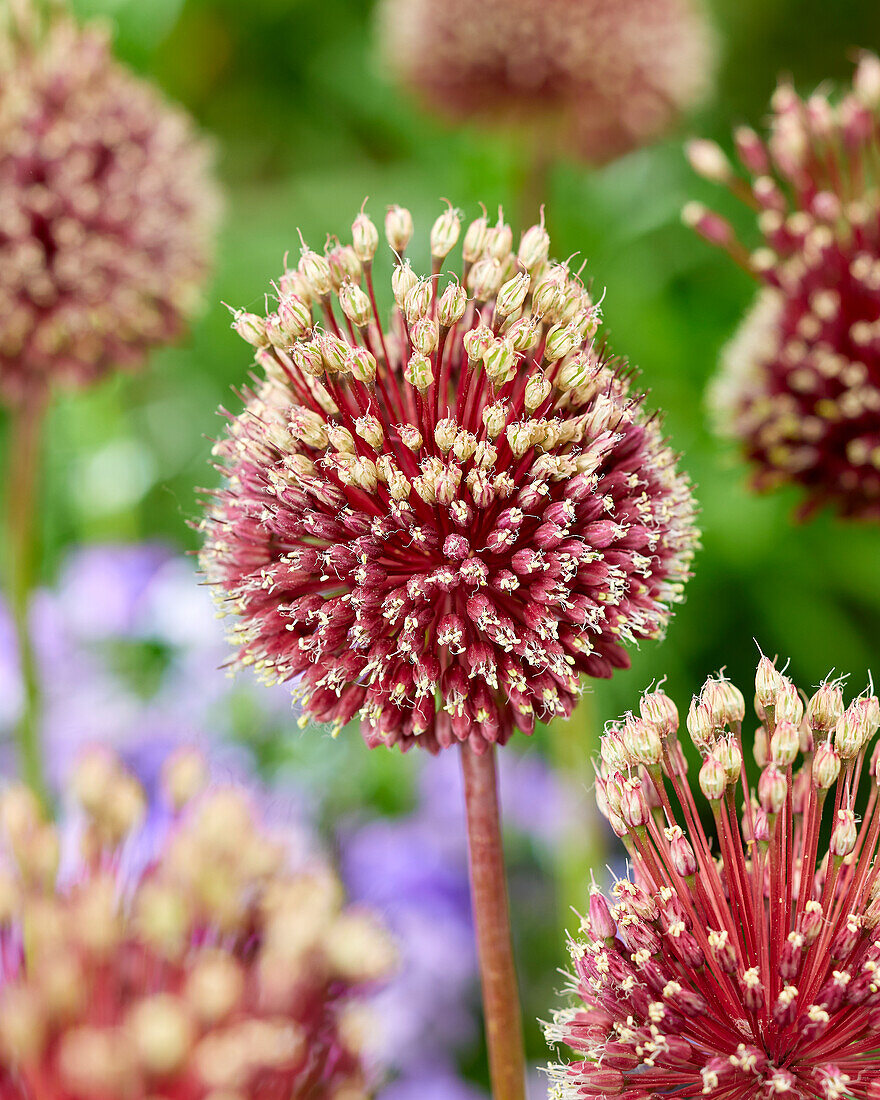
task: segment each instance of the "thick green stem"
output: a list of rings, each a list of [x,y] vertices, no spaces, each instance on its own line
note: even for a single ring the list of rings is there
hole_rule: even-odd
[[[30,598],[37,574],[38,544],[36,527],[37,507],[37,488],[40,463],[41,431],[47,398],[44,388],[33,386],[12,410],[9,441],[7,513],[8,565],[8,585],[10,608],[15,630],[23,691],[22,713],[16,730],[16,736],[22,777],[45,802],[46,792],[40,731],[41,717],[41,697],[38,670],[29,623]]]
[[[493,1100],[525,1100],[525,1057],[520,1003],[512,947],[506,878],[501,831],[494,746],[478,756],[463,742],[461,752],[467,821],[471,890],[481,981]]]

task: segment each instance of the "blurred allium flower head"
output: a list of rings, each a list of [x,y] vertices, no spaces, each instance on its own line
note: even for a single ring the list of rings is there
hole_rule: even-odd
[[[467,739],[476,752],[544,719],[571,713],[579,691],[578,675],[607,676],[627,663],[625,644],[661,635],[686,578],[696,536],[692,496],[658,425],[630,390],[627,368],[595,342],[599,306],[565,264],[551,263],[543,223],[527,229],[515,253],[511,227],[479,218],[465,230],[460,272],[440,280],[461,232],[460,214],[450,207],[431,230],[432,275],[421,278],[403,256],[413,230],[409,211],[391,207],[385,233],[397,257],[391,281],[396,307],[387,329],[378,323],[372,273],[379,233],[365,213],[354,219],[352,245],[333,244],[323,256],[304,246],[298,268],[280,276],[276,306],[265,317],[238,312],[233,327],[252,344],[264,373],[216,450],[226,477],[209,510],[202,564],[223,609],[237,617],[231,636],[241,665],[254,665],[269,681],[293,681],[307,717],[340,727],[360,713],[368,744],[422,745],[432,751]]]
[[[540,142],[554,141],[561,151],[581,157],[591,163],[603,163],[655,138],[706,94],[714,66],[714,39],[700,0],[481,0],[383,0],[379,10],[380,42],[389,67],[426,102],[448,116],[506,123],[534,122],[540,126]]]
[[[727,187],[756,212],[762,245],[749,253],[726,220],[695,202],[685,208],[685,219],[707,240],[725,249],[762,284],[754,304],[728,348],[710,398],[719,431],[739,441],[747,458],[756,466],[755,483],[760,489],[793,482],[806,490],[804,514],[828,503],[845,516],[880,518],[880,180],[877,167],[880,150],[880,59],[866,53],[858,64],[852,88],[833,102],[821,91],[803,101],[787,82],[780,85],[772,100],[769,133],[766,139],[744,126],[734,134],[741,171],[735,170],[717,144],[700,140],[689,145],[690,161],[700,174]]]
[[[34,0],[14,0],[0,16],[0,340],[0,390],[12,398],[31,382],[54,378],[84,384],[116,367],[137,364],[151,347],[176,338],[194,308],[208,267],[219,206],[209,146],[196,134],[188,117],[113,60],[105,33],[94,27],[80,28],[55,5],[53,15],[43,19]]]
[[[284,849],[263,832],[244,794],[232,787],[195,794],[203,779],[204,761],[184,750],[169,760],[165,775],[167,796],[181,814],[145,871],[133,875],[126,861],[126,848],[136,841],[145,801],[140,787],[108,754],[96,750],[82,760],[74,785],[86,816],[79,857],[59,876],[59,833],[42,819],[35,797],[23,786],[7,789],[0,804],[7,858],[0,877],[3,952],[0,991],[0,1079],[4,1096],[119,1100],[133,1096],[326,1098],[356,1100],[367,1093],[359,1052],[365,1021],[358,1002],[365,988],[388,969],[392,955],[384,933],[367,915],[344,907],[338,882],[329,871],[291,872],[285,867]]]
[[[639,717],[630,714],[603,736],[597,783],[599,805],[628,850],[633,877],[615,882],[610,903],[598,892],[592,895],[582,938],[572,944],[574,1008],[559,1012],[547,1031],[549,1040],[567,1044],[582,1060],[551,1068],[557,1097],[622,1096],[640,1100],[659,1095],[730,1098],[795,1097],[876,1099],[880,1094],[880,887],[877,857],[880,832],[880,753],[868,750],[880,723],[878,698],[866,691],[845,707],[840,683],[826,680],[806,703],[792,681],[764,657],[757,668],[755,706],[762,723],[751,741],[760,775],[756,786],[748,786],[743,758],[744,695],[728,680],[710,678],[690,706],[686,727],[703,760],[696,782],[690,780],[676,734],[679,718],[673,702],[660,690],[642,696]],[[711,813],[715,830],[707,834],[701,822]]]

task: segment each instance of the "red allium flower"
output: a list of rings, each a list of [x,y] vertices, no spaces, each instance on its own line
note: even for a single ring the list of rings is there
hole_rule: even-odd
[[[41,818],[36,800],[27,787],[8,789],[0,805],[7,859],[0,875],[2,969],[0,984],[0,1094],[7,1100],[110,1100],[154,1096],[191,1100],[278,1096],[290,1100],[360,1100],[367,1092],[357,1044],[364,1024],[357,988],[381,975],[390,964],[390,948],[383,932],[364,914],[343,907],[339,882],[326,869],[298,873],[285,869],[284,848],[262,831],[241,791],[217,788],[192,800],[143,872],[134,873],[130,856],[138,851],[143,795],[137,783],[104,753],[94,753],[83,762],[75,783],[87,817],[80,853],[58,878],[59,834]],[[167,776],[169,797],[179,805],[194,786],[191,758],[171,759]]]
[[[599,805],[630,854],[632,878],[615,882],[613,904],[595,892],[582,927],[587,938],[573,944],[575,1008],[558,1013],[547,1038],[567,1044],[581,1060],[551,1068],[557,1098],[620,1096],[635,1100],[664,1096],[744,1100],[786,1095],[799,1098],[876,1100],[880,1093],[880,798],[880,753],[868,749],[880,723],[880,703],[866,691],[845,708],[839,683],[824,682],[805,706],[793,682],[762,657],[756,677],[756,709],[762,722],[752,742],[760,773],[756,787],[747,784],[741,732],[745,708],[742,694],[727,679],[709,679],[690,707],[686,726],[703,759],[698,779],[702,805],[676,737],[679,714],[662,690],[643,695],[639,718],[630,714],[603,737],[597,789]],[[715,833],[703,830],[710,809]]]
[[[20,14],[10,27],[0,27],[0,390],[12,398],[31,381],[60,378],[83,385],[113,368],[138,363],[148,349],[176,337],[195,305],[209,262],[219,200],[210,171],[212,155],[183,112],[167,104],[153,89],[112,60],[104,34],[93,28],[81,29],[59,14],[43,25],[32,0],[11,4]]]
[[[705,238],[726,250],[762,284],[758,297],[727,351],[710,397],[719,430],[739,441],[747,458],[756,465],[755,483],[760,489],[793,482],[806,490],[805,514],[828,503],[845,516],[880,518],[880,199],[876,161],[880,152],[880,59],[865,54],[856,71],[853,88],[833,103],[821,92],[803,101],[788,84],[782,84],[773,96],[769,138],[765,141],[747,127],[736,131],[736,146],[746,180],[736,173],[719,147],[707,140],[691,143],[690,161],[703,176],[724,184],[756,211],[763,245],[749,255],[725,220],[695,203],[686,207],[685,218]]]
[[[481,0],[384,0],[379,11],[381,45],[390,69],[429,104],[448,116],[506,123],[535,122],[540,126],[540,139],[595,164],[606,162],[658,136],[706,93],[714,65],[714,40],[700,0]]]
[[[566,265],[548,263],[549,240],[542,224],[527,229],[515,254],[510,226],[479,218],[464,232],[462,277],[438,282],[461,230],[457,210],[439,216],[431,233],[433,277],[420,279],[406,259],[398,258],[391,280],[397,307],[387,330],[377,320],[371,268],[379,234],[363,212],[353,223],[354,246],[335,245],[325,257],[304,246],[299,267],[279,279],[277,307],[264,317],[239,312],[233,326],[254,346],[265,373],[216,450],[227,478],[205,521],[203,568],[224,610],[238,616],[232,634],[240,665],[252,665],[269,680],[293,681],[306,716],[340,727],[360,713],[367,743],[421,744],[432,751],[467,739],[478,752],[543,719],[570,714],[579,692],[578,674],[605,677],[627,664],[626,643],[660,636],[686,579],[696,537],[690,489],[655,421],[630,391],[626,367],[594,343],[599,307]],[[413,233],[409,212],[393,206],[385,223],[388,239],[400,258]]]

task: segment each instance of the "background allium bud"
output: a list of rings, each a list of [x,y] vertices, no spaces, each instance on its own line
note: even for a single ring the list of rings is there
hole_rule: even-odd
[[[533,121],[541,126],[541,142],[554,141],[560,150],[594,163],[603,163],[654,138],[705,95],[714,65],[714,39],[699,0],[481,0],[383,0],[378,15],[382,51],[391,70],[432,107],[451,117],[507,123]]]
[[[782,1094],[826,1100],[870,1096],[880,1073],[877,1027],[880,1016],[880,913],[876,887],[880,802],[868,765],[871,749],[866,741],[846,770],[828,740],[799,758],[797,729],[790,721],[768,718],[770,742],[779,755],[751,788],[740,768],[743,752],[740,713],[726,715],[722,739],[702,748],[705,757],[698,784],[711,806],[716,828],[707,834],[702,823],[709,820],[673,735],[664,738],[662,767],[610,770],[609,761],[620,762],[612,729],[603,739],[597,786],[599,807],[626,846],[633,878],[616,880],[611,892],[617,904],[602,906],[595,894],[590,898],[590,919],[580,926],[585,938],[572,942],[571,1007],[558,1011],[547,1029],[548,1042],[569,1046],[577,1058],[550,1067],[553,1100],[577,1100],[611,1093],[629,1100],[668,1095],[749,1100]],[[650,791],[660,812],[646,821],[628,814],[627,791]],[[849,709],[873,714],[877,698],[865,692]],[[759,669],[759,683],[769,680],[768,662]],[[794,685],[778,672],[781,693]],[[610,917],[595,922],[593,912]]]
[[[81,763],[74,785],[85,815],[77,851],[65,852],[63,873],[56,879],[60,842],[55,829],[41,818],[35,797],[25,787],[9,787],[0,800],[4,861],[0,879],[4,941],[0,998],[0,1055],[4,1097],[89,1100],[141,1096],[282,1096],[295,1100],[365,1096],[367,1085],[359,1051],[365,991],[389,970],[394,956],[384,932],[365,914],[344,906],[340,882],[326,869],[288,871],[284,848],[262,831],[243,792],[233,787],[211,789],[184,807],[162,840],[140,826],[144,793],[110,754],[95,750]],[[169,768],[170,800],[179,802],[181,757]]]
[[[507,342],[510,318],[499,316],[493,300],[469,304],[455,327],[438,329],[434,319],[445,290],[436,281],[407,277],[403,260],[393,276],[399,306],[385,330],[376,320],[360,332],[347,325],[331,295],[323,297],[313,330],[283,348],[266,343],[256,354],[265,374],[215,450],[227,477],[204,522],[203,568],[223,610],[236,617],[231,634],[240,665],[253,665],[267,681],[290,681],[307,717],[342,726],[360,714],[367,743],[438,748],[468,739],[476,751],[574,708],[581,675],[604,677],[627,664],[626,643],[661,635],[686,579],[696,537],[692,496],[655,419],[645,415],[620,362],[582,338],[560,358],[547,352],[548,337],[561,321],[558,305],[533,316],[530,296],[521,305],[537,336],[526,353]],[[593,328],[599,308],[567,267],[541,261],[563,289],[566,314]],[[515,273],[512,232],[503,222],[486,235],[474,266],[489,260]],[[299,368],[306,349],[323,348],[331,338],[338,353],[321,378]],[[348,367],[357,345],[378,364],[374,383],[362,384]],[[563,370],[570,352],[590,360],[576,386]],[[368,409],[374,420],[369,437],[356,428]],[[364,272],[365,293],[374,301],[371,271]],[[471,248],[477,236],[468,230],[462,236]],[[544,378],[535,405],[535,378]]]
[[[188,117],[112,59],[105,35],[95,28],[81,29],[62,15],[40,27],[35,14],[33,27],[21,37],[0,26],[0,54],[5,56],[0,92],[0,324],[0,390],[12,398],[32,380],[59,379],[84,385],[114,368],[136,365],[150,348],[176,338],[193,311],[209,265],[219,203],[212,172],[212,151],[197,135]]]
[[[877,71],[878,59],[866,54],[857,70],[853,87],[831,102],[820,92],[803,101],[786,83],[775,92],[767,139],[745,128],[735,135],[744,179],[731,168],[727,177],[718,171],[724,155],[709,142],[693,143],[689,150],[694,169],[716,182],[724,182],[756,211],[762,245],[749,256],[723,218],[693,204],[685,218],[703,237],[724,248],[763,285],[755,301],[725,353],[710,399],[718,431],[740,442],[745,457],[755,465],[754,484],[760,490],[791,482],[804,489],[803,516],[827,504],[845,516],[880,518],[880,200],[876,187],[875,165],[880,149],[880,104],[862,92],[868,74]]]

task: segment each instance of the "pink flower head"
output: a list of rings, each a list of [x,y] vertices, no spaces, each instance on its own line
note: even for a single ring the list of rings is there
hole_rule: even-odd
[[[566,265],[548,262],[549,241],[542,224],[527,229],[515,253],[511,227],[479,218],[464,232],[461,273],[441,278],[461,230],[459,212],[449,208],[431,230],[432,277],[420,278],[403,255],[413,230],[409,212],[393,206],[385,230],[397,257],[391,281],[396,307],[387,329],[378,323],[371,271],[379,234],[363,212],[354,221],[352,246],[335,245],[323,256],[304,246],[299,268],[282,274],[269,315],[237,313],[233,327],[254,346],[263,373],[216,450],[226,477],[204,522],[203,568],[223,610],[236,616],[231,637],[241,665],[252,665],[270,681],[292,681],[306,716],[341,727],[360,714],[368,744],[420,744],[432,751],[466,739],[477,753],[540,720],[572,713],[582,675],[605,677],[627,664],[626,643],[661,635],[687,574],[696,537],[692,496],[657,423],[630,391],[630,371],[595,341],[599,306]]]
[[[539,141],[597,165],[646,143],[671,127],[679,115],[705,96],[714,67],[714,38],[699,0],[466,0],[384,0],[379,9],[380,44],[389,69],[431,106],[452,118],[475,118],[491,123],[535,123]]]
[[[116,367],[136,365],[150,348],[176,338],[192,312],[208,268],[219,200],[211,172],[212,151],[196,134],[188,117],[113,60],[104,34],[95,28],[80,29],[70,18],[55,14],[44,25],[32,0],[14,0],[11,27],[0,26],[0,344],[0,391],[13,400],[30,383],[58,379],[84,385]]]
[[[754,482],[761,489],[792,482],[805,490],[804,515],[828,503],[844,516],[880,519],[880,196],[877,189],[877,162],[880,151],[880,59],[867,53],[858,64],[852,88],[832,102],[823,91],[802,100],[790,85],[781,83],[772,100],[769,136],[765,140],[745,126],[734,135],[742,173],[735,170],[717,144],[700,140],[689,145],[690,162],[702,176],[725,185],[756,212],[762,246],[749,253],[726,220],[694,202],[685,208],[685,218],[705,239],[723,248],[761,283],[760,294],[724,354],[721,371],[710,394],[718,431],[737,440],[755,469]]]
[[[627,849],[633,876],[614,883],[611,903],[596,891],[581,927],[585,937],[572,943],[574,1007],[558,1013],[546,1034],[574,1051],[578,1060],[551,1068],[558,1099],[616,1095],[632,1100],[669,1096],[741,1100],[777,1097],[874,1100],[880,1095],[880,863],[877,858],[880,833],[880,755],[869,747],[880,725],[880,703],[867,691],[845,707],[840,684],[826,680],[806,704],[791,679],[762,657],[756,677],[756,709],[762,722],[752,741],[759,779],[750,787],[743,761],[744,696],[728,680],[710,678],[690,706],[686,726],[703,760],[696,783],[688,778],[684,755],[676,737],[679,714],[662,690],[643,695],[639,717],[629,714],[603,737],[597,783],[598,804]],[[711,815],[715,830],[707,834],[702,823]]]
[[[392,956],[385,935],[367,915],[344,907],[338,880],[325,868],[296,872],[286,869],[283,848],[261,830],[242,791],[229,787],[196,794],[205,766],[190,750],[181,750],[166,767],[167,796],[181,813],[145,870],[133,872],[129,855],[139,845],[144,797],[139,785],[107,754],[96,750],[83,760],[74,782],[85,816],[80,855],[58,876],[60,834],[43,819],[32,793],[25,787],[8,788],[0,802],[5,859],[0,876],[2,969],[0,973],[0,1092],[6,1100],[124,1100],[131,1097],[163,1096],[189,1100],[277,1096],[292,1100],[355,1100],[367,1094],[359,1047],[364,1025],[361,988],[386,972]]]

